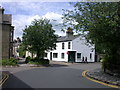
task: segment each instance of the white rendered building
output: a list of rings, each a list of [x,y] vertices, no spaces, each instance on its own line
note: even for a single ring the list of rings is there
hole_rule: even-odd
[[[66,36],[62,36],[58,38],[56,45],[56,49],[51,51],[46,52],[45,54],[45,58],[49,59],[50,60],[57,61],[72,62],[83,62],[87,60],[87,62],[94,62],[95,60],[95,50],[94,48],[96,47],[92,46],[91,47],[86,45],[86,40],[80,39],[80,35],[73,35],[73,33],[72,29],[68,29],[66,33]]]

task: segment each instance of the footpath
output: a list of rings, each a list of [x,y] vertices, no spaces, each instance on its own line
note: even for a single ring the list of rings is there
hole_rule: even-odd
[[[114,85],[118,88],[120,88],[120,77],[114,76],[112,76],[108,74],[103,72],[101,68],[96,69],[92,70],[86,72],[86,76],[92,79],[103,82],[107,84]]]

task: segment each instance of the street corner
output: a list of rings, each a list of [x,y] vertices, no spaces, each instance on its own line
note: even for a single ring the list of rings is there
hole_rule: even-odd
[[[10,74],[9,71],[0,71],[2,72],[0,80],[0,87],[6,82],[9,77]]]
[[[100,84],[114,88],[120,88],[120,84],[113,82],[108,81],[103,79],[101,79],[94,75],[90,74],[91,72],[92,71],[86,70],[82,72],[82,76],[86,78],[87,78],[87,79]]]

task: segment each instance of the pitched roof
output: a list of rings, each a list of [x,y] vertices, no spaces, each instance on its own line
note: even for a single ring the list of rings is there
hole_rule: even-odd
[[[71,41],[80,36],[81,35],[72,35],[70,36],[60,36],[57,40],[57,42],[62,42],[67,41]]]

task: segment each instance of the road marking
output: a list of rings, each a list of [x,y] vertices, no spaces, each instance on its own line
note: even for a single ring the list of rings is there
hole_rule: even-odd
[[[1,84],[2,82],[6,77],[5,73],[4,76],[0,81]]]
[[[7,74],[3,74],[5,75],[1,81],[0,79],[0,86],[2,86],[6,81],[9,77],[9,75]]]
[[[91,78],[87,76],[86,77],[86,73],[89,71],[87,70],[82,72],[82,76],[83,76],[88,79],[94,82],[99,83],[103,85],[115,88],[120,88],[119,86],[117,86],[105,83]]]

